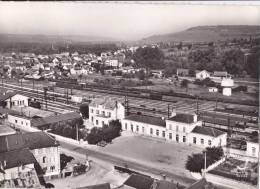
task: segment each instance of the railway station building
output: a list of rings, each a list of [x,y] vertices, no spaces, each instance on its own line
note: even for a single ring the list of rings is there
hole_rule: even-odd
[[[26,96],[19,94],[18,94],[15,92],[10,92],[8,93],[0,94],[0,101],[2,102],[6,102],[6,108],[19,107],[25,107],[29,105],[29,100],[30,98]]]
[[[126,117],[126,118],[122,120],[122,130],[129,131],[141,135],[155,137],[163,139],[167,141],[171,141],[179,143],[184,143],[190,145],[195,145],[204,148],[211,146],[225,146],[227,138],[227,133],[221,131],[216,129],[202,126],[202,122],[199,120],[197,120],[197,115],[195,114],[178,113],[173,115],[168,119],[167,119],[142,115],[130,115]]]

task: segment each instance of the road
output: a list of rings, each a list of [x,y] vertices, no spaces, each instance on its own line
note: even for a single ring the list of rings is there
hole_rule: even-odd
[[[162,170],[144,165],[137,162],[129,161],[127,159],[123,159],[110,155],[104,153],[91,150],[80,147],[66,143],[62,142],[60,142],[62,148],[64,148],[68,150],[80,153],[86,155],[86,154],[90,157],[94,157],[103,161],[109,162],[110,163],[114,165],[123,166],[123,167],[127,165],[128,168],[131,169],[142,172],[147,173],[149,173],[157,175],[166,174],[168,179],[169,178],[174,180],[174,181],[186,186],[191,184],[195,182],[197,180],[189,178],[177,175],[174,173],[163,170]]]

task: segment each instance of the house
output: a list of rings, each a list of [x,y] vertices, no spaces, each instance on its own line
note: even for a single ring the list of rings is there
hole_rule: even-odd
[[[251,140],[247,141],[246,146],[247,146],[246,151],[246,153],[248,156],[258,158],[259,156],[259,140],[257,136],[256,138],[250,139]]]
[[[208,71],[204,70],[200,71],[199,70],[196,74],[196,79],[202,80],[208,78],[210,78],[210,73]]]
[[[30,98],[26,96],[19,94],[18,94],[15,92],[8,92],[10,93],[6,93],[2,95],[0,93],[0,101],[2,101],[6,102],[6,106],[7,108],[11,108],[15,106],[22,107],[28,106],[29,104],[29,100]]]
[[[94,124],[94,126],[99,127],[101,127],[105,125],[108,125],[110,121],[114,120],[118,120],[121,121],[125,116],[125,108],[122,102],[117,101],[110,98],[98,98],[93,100],[92,100],[90,104],[89,105],[89,118],[90,122]]]
[[[210,87],[208,88],[209,92],[218,92],[218,88],[214,87]]]
[[[178,68],[176,74],[178,76],[188,76],[189,74],[189,69],[184,69]]]
[[[0,153],[12,152],[13,151],[28,148],[41,167],[44,171],[45,172],[44,176],[46,179],[54,177],[57,177],[60,173],[60,149],[59,144],[55,139],[44,132],[39,131],[41,132],[32,132],[20,134],[16,134],[3,136],[0,136]],[[32,159],[32,157],[30,154],[30,158]],[[13,156],[11,159],[16,157]]]
[[[35,165],[37,162],[34,156],[30,151],[28,148],[24,148],[20,149],[17,149],[5,151],[0,153],[0,188],[42,188],[37,174],[38,174],[35,168]]]
[[[224,78],[228,77],[228,73],[225,71],[214,71],[213,73],[213,77]]]
[[[151,74],[156,77],[161,78],[163,77],[163,70],[151,70]]]
[[[200,147],[217,146],[226,146],[227,135],[226,133],[216,129],[206,127],[202,127],[202,122],[197,119],[197,115],[195,114],[177,113],[173,113],[172,117],[168,119],[161,118],[142,115],[137,115],[133,114],[128,116],[122,120],[122,130],[132,132],[137,134],[160,138],[169,141],[173,141],[179,143],[184,143],[189,144],[196,145]]]

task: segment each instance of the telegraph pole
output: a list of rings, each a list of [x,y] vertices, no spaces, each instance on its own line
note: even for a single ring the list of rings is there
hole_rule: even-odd
[[[78,126],[78,124],[76,124],[76,140],[79,141]]]
[[[167,114],[168,112],[168,118],[170,118],[170,104],[168,104],[168,109]]]
[[[196,112],[197,116],[199,112],[199,105],[198,101],[198,97],[197,95],[196,106]]]

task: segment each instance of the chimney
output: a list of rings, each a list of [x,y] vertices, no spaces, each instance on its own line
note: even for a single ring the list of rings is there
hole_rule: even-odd
[[[3,167],[5,168],[7,163],[5,159],[4,161],[4,163]]]
[[[165,117],[161,117],[163,121],[164,119],[165,121]]]

